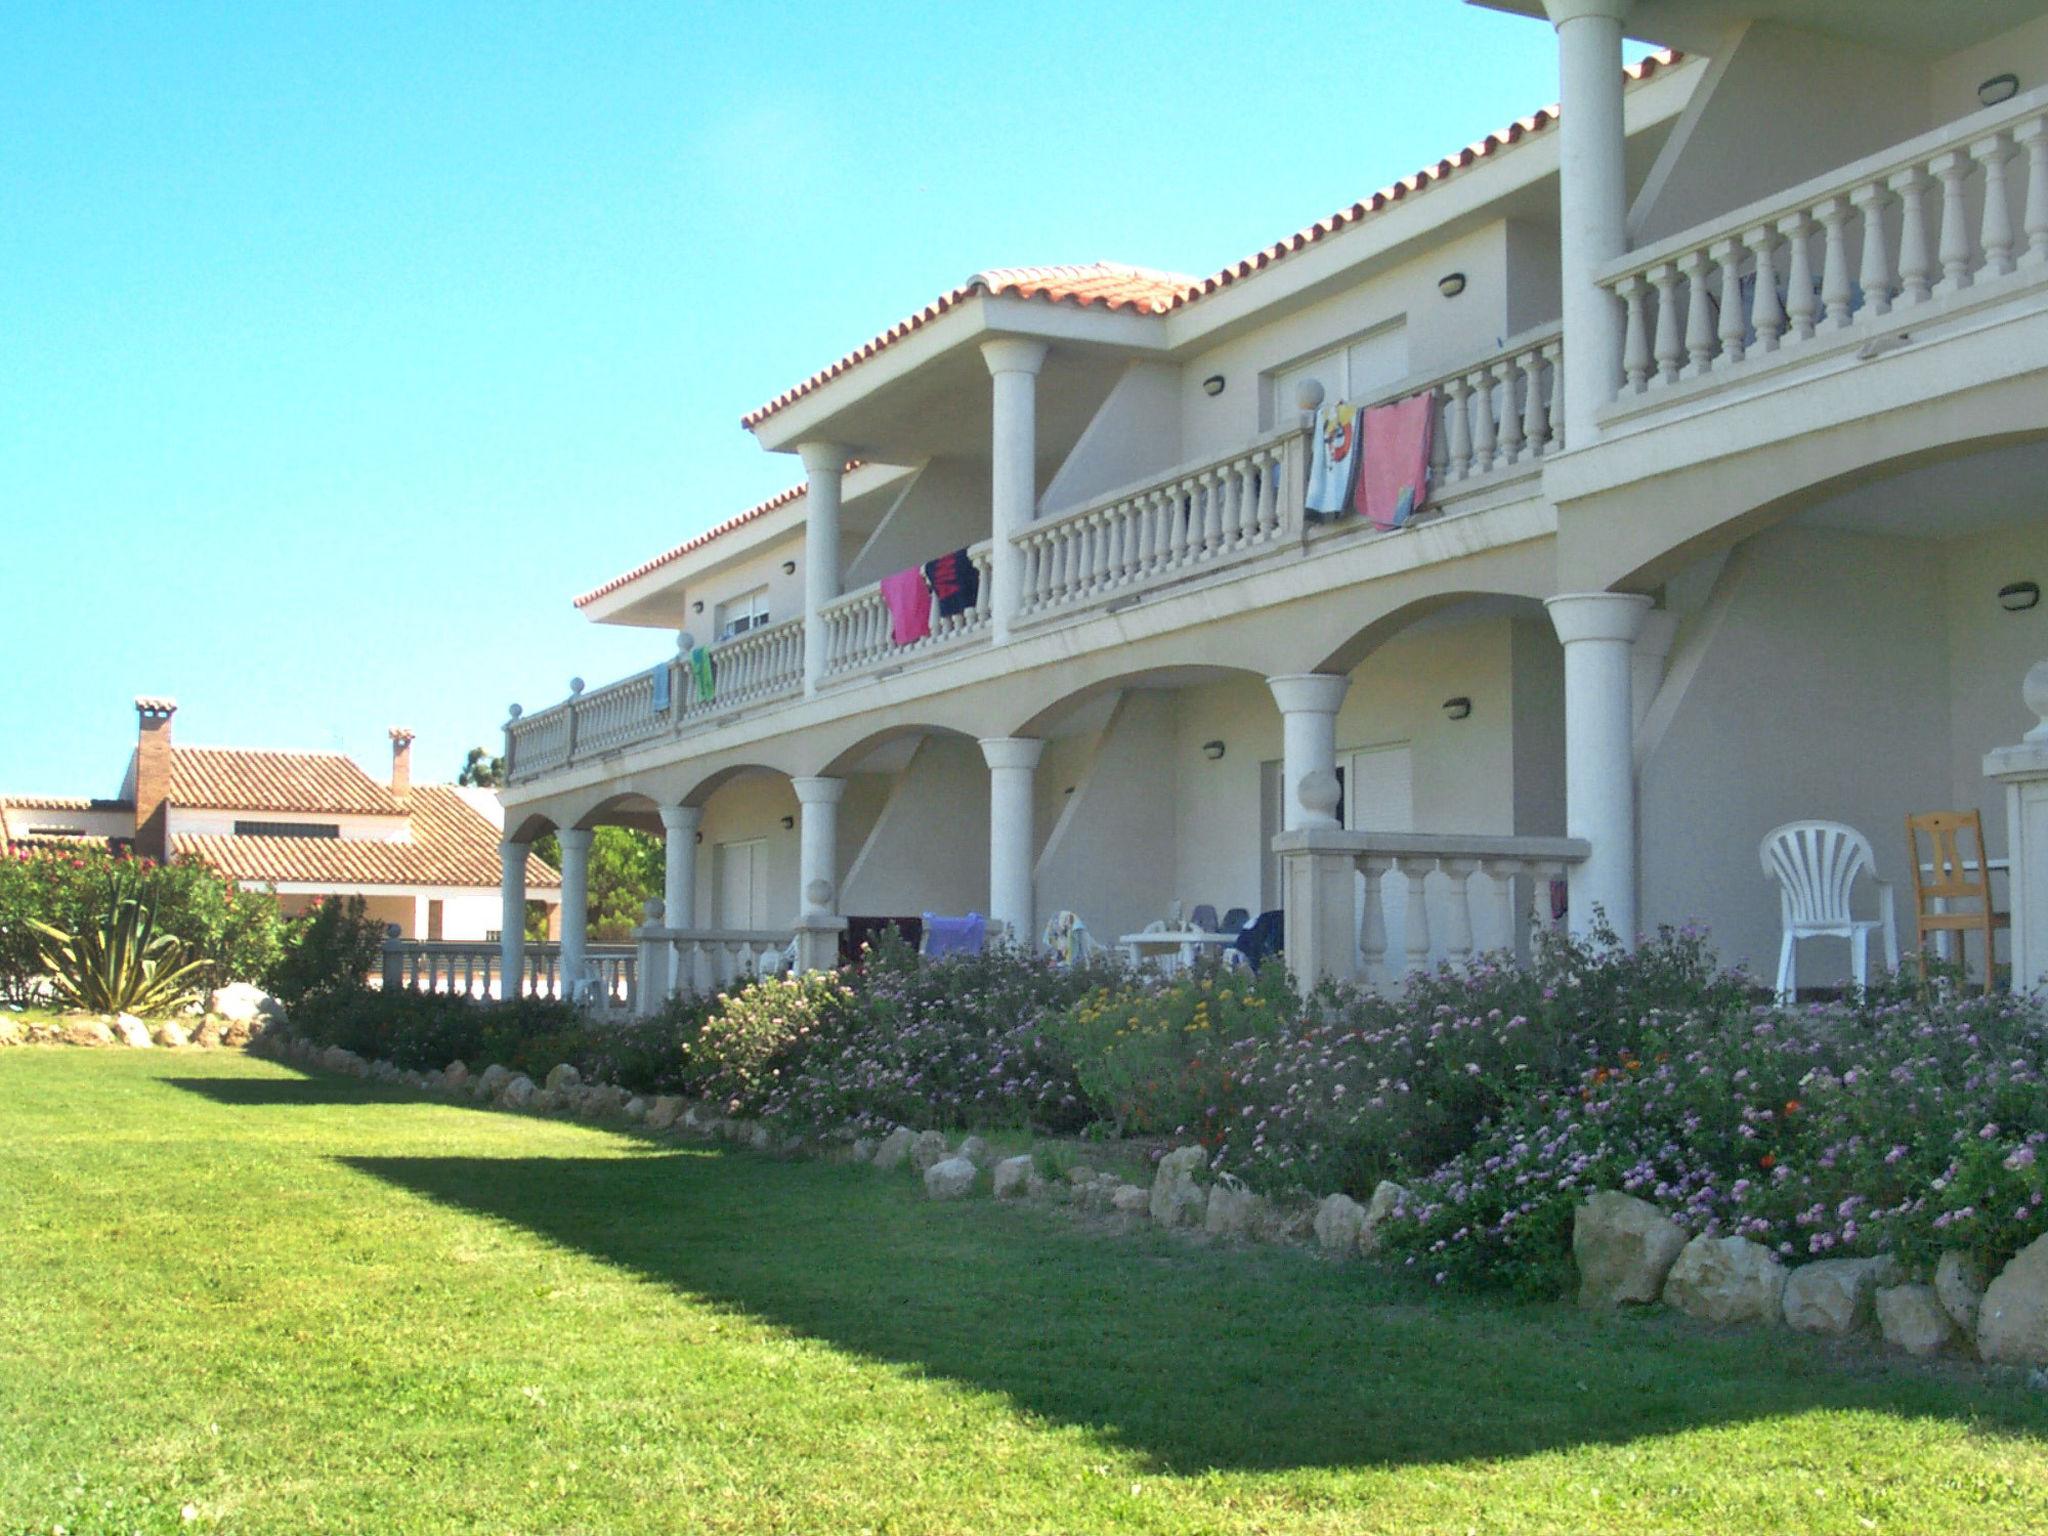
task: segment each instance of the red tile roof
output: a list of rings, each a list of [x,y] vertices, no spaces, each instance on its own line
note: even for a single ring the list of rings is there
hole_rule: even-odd
[[[742,426],[750,429],[970,298],[1006,294],[1055,302],[1096,303],[1161,315],[1196,301],[1355,224],[1489,156],[1557,123],[1559,109],[1553,105],[1515,122],[1464,149],[1201,280],[1102,262],[1090,267],[1047,267],[1007,269],[978,274],[845,356],[742,417]],[[1629,84],[1645,80],[1684,57],[1674,50],[1659,50],[1624,70]]]
[[[172,746],[169,797],[174,806],[191,809],[349,813],[395,815],[403,812],[387,785],[371,778],[354,760],[342,753]]]
[[[674,547],[611,579],[574,599],[574,605],[580,608],[588,606],[633,581],[681,558],[716,539],[805,496],[808,486],[800,482],[693,536]],[[862,460],[848,460],[844,468],[847,473],[861,467]]]
[[[67,811],[100,811],[133,810],[132,800],[42,795],[0,795],[0,809]]]
[[[411,842],[387,842],[366,839],[178,834],[171,839],[174,856],[202,858],[232,879],[250,884],[298,883],[344,885],[449,886],[497,889],[500,881],[499,829],[450,785],[418,785],[410,795]],[[559,887],[559,872],[529,854],[526,877],[530,887]]]

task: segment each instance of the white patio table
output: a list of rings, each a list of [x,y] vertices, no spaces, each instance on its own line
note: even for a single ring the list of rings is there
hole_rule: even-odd
[[[1205,946],[1220,950],[1234,944],[1239,936],[1234,933],[1219,933],[1190,928],[1155,931],[1123,935],[1118,941],[1132,965],[1137,966],[1148,960],[1160,963],[1162,969],[1168,971],[1192,964]]]

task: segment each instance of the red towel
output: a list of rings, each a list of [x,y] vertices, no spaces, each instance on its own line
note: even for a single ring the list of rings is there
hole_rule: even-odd
[[[1355,507],[1377,527],[1384,530],[1398,529],[1427,502],[1429,460],[1437,406],[1434,391],[1427,391],[1404,400],[1365,411],[1362,431],[1363,453],[1355,490]]]
[[[921,568],[911,568],[883,578],[879,584],[882,596],[891,616],[893,644],[901,646],[929,636],[931,597]]]

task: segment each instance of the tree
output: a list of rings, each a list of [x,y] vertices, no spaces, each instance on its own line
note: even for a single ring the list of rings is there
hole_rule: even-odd
[[[505,779],[505,762],[502,756],[489,755],[484,747],[477,746],[470,749],[456,779],[457,785],[490,788],[502,787]]]
[[[665,852],[662,839],[624,827],[606,826],[595,829],[588,861],[587,934],[591,940],[622,941],[644,921],[644,904],[662,895],[664,884]],[[534,840],[532,853],[559,869],[560,843],[552,832]]]

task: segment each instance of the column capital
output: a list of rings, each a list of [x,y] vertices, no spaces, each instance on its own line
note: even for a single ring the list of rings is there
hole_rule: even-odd
[[[991,375],[1014,373],[1036,375],[1042,367],[1048,348],[1046,342],[1020,337],[996,337],[982,342],[981,350]]]
[[[701,823],[703,816],[703,808],[699,806],[675,804],[665,804],[658,809],[665,833],[673,835],[695,832]]]
[[[1308,673],[1279,675],[1267,678],[1267,683],[1277,706],[1284,715],[1297,713],[1334,714],[1340,709],[1351,683],[1348,675]]]
[[[1043,752],[1044,741],[1033,738],[983,738],[978,742],[986,764],[991,770],[1030,770],[1036,767]]]
[[[1632,8],[1633,0],[1542,0],[1547,16],[1554,26],[1561,27],[1569,22],[1586,19],[1602,19],[1618,23],[1624,21]]]
[[[530,851],[530,842],[506,837],[500,839],[499,847],[502,859],[522,858]]]
[[[565,855],[571,853],[587,854],[591,846],[594,833],[593,829],[573,827],[557,828],[557,840]]]
[[[1582,641],[1605,640],[1632,644],[1640,633],[1653,600],[1644,595],[1609,592],[1561,594],[1545,599],[1545,605],[1560,642],[1568,646]]]
[[[839,803],[843,796],[846,786],[845,779],[826,777],[792,777],[790,783],[801,805],[831,805]]]
[[[836,478],[842,474],[850,456],[849,450],[839,444],[817,441],[806,441],[798,445],[797,452],[809,478],[814,480],[825,474]]]

